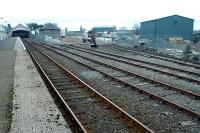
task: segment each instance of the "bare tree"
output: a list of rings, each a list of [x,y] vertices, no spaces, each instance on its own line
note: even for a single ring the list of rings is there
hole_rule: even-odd
[[[139,23],[137,23],[132,26],[132,30],[134,30],[134,32],[137,36],[138,35],[141,28]]]
[[[119,30],[128,30],[128,28],[124,26],[120,27],[119,26]]]
[[[141,24],[137,23],[132,26],[132,30],[140,30],[140,25]]]

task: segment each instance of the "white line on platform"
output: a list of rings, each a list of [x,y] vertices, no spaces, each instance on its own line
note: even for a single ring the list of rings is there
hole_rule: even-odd
[[[25,50],[26,50],[25,46],[24,46],[23,42],[21,43],[24,49]]]

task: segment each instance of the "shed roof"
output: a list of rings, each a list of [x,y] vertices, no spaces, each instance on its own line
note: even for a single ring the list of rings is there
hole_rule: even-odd
[[[12,29],[12,31],[16,31],[21,30],[26,31],[30,31],[28,28],[21,24],[18,24],[17,26]]]
[[[187,19],[189,19],[193,21],[195,20],[187,17],[186,17],[178,15],[170,15],[172,16],[168,16],[156,19],[146,21],[140,22],[142,23],[147,22],[154,21],[162,19],[164,19],[172,17],[181,17]]]
[[[91,29],[96,31],[94,32],[99,32],[112,31],[116,31],[116,27],[114,26],[101,26],[103,27],[97,26],[99,27],[94,27]]]
[[[59,30],[61,29],[56,26],[56,25],[49,23],[45,24],[40,30]]]

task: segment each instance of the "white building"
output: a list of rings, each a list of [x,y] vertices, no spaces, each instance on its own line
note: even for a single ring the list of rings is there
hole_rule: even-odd
[[[3,40],[7,38],[7,34],[3,26],[0,25],[0,40]]]

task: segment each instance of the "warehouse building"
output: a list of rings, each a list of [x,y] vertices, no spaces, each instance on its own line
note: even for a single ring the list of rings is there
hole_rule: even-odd
[[[158,39],[165,39],[167,40],[171,38],[181,38],[184,40],[188,40],[192,41],[193,37],[193,26],[194,20],[189,18],[184,17],[177,15],[172,15],[174,16],[170,16],[157,19],[148,21],[141,22],[141,38],[144,39],[149,39],[153,40]]]
[[[59,29],[56,25],[49,23],[46,24],[39,30],[40,36],[46,37],[44,36],[52,37],[54,39],[59,39],[60,37],[60,31],[61,33],[60,27]]]

